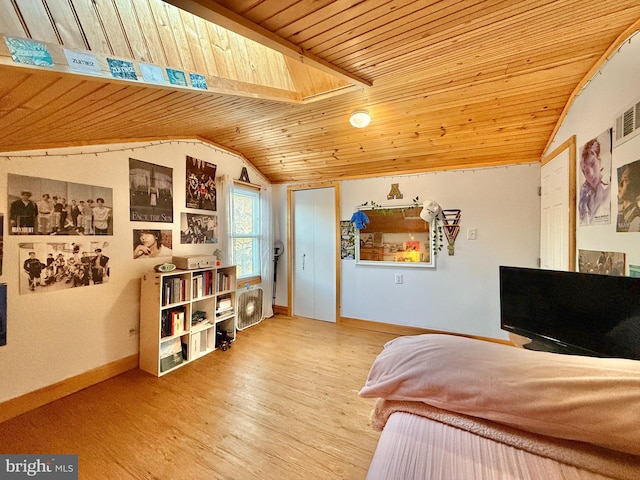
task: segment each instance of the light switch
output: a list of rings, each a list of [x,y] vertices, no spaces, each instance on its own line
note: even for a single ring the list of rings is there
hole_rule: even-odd
[[[468,228],[467,231],[467,239],[470,240],[476,240],[477,236],[477,232],[476,228]]]

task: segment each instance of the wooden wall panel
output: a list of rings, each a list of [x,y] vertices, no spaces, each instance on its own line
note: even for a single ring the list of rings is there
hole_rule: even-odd
[[[52,20],[54,27],[61,42],[67,49],[87,50],[87,43],[82,32],[81,27],[77,20],[71,4],[66,1],[49,0],[46,4]]]
[[[162,43],[158,33],[158,29],[148,0],[132,0],[140,27],[140,32],[148,52],[149,52],[149,63],[161,65],[170,65],[166,57],[163,43]]]
[[[165,8],[170,27],[170,31],[174,38],[177,50],[177,53],[181,61],[182,68],[188,71],[195,71],[195,65],[190,47],[187,38],[181,15],[180,10],[168,4]]]
[[[209,35],[208,22],[198,17],[194,17],[195,27],[202,51],[207,73],[212,76],[220,76],[214,53],[214,45]]]
[[[151,0],[149,4],[153,13],[159,38],[163,47],[167,65],[177,68],[184,68],[183,64],[173,33],[168,13],[169,5],[164,3]]]
[[[180,16],[184,30],[186,44],[188,45],[193,61],[193,72],[207,72],[207,64],[204,58],[204,51],[201,45],[201,40],[194,16],[180,10]]]
[[[131,49],[127,38],[122,26],[118,13],[112,0],[91,0],[95,6],[98,18],[103,27],[112,52],[113,56],[123,59],[133,59],[133,53]]]
[[[88,44],[87,47],[90,51],[107,55],[113,55],[113,51],[107,39],[103,28],[98,17],[96,9],[90,1],[86,0],[70,0],[81,25],[85,37]]]
[[[58,43],[59,41],[55,31],[51,23],[46,9],[42,0],[14,0],[18,7],[31,38],[38,39],[45,42],[54,43]]]
[[[208,30],[211,43],[212,41],[214,57],[220,76],[226,78],[234,79],[238,78],[235,67],[235,63],[228,36],[228,31],[225,29],[212,24],[208,24]]]
[[[0,32],[2,32],[9,36],[28,38],[28,35],[23,26],[19,15],[16,11],[11,0],[0,0],[0,11],[2,11],[2,15],[0,15]]]
[[[113,0],[116,7],[118,17],[123,29],[128,47],[133,59],[141,62],[152,63],[153,59],[148,49],[141,30],[141,24],[138,18],[137,12],[133,3],[129,0]]]

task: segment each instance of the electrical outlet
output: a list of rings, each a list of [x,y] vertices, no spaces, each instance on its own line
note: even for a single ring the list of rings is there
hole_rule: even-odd
[[[402,284],[403,282],[403,275],[401,274],[395,274],[395,284]]]

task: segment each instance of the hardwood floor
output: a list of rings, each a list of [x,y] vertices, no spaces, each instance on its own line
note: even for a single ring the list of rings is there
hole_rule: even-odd
[[[278,479],[364,479],[379,436],[367,423],[374,401],[358,397],[357,392],[364,384],[370,366],[385,342],[397,335],[369,331],[314,320],[296,319],[278,315],[238,334],[238,339],[227,352],[217,351],[160,378],[135,369],[0,424],[0,453],[79,454],[79,479],[222,479],[227,480]]]

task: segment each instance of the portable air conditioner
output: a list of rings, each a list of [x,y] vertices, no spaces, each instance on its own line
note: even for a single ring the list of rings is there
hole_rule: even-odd
[[[263,318],[262,310],[263,300],[263,290],[259,287],[254,287],[239,291],[237,297],[237,330],[243,330],[259,323]]]

